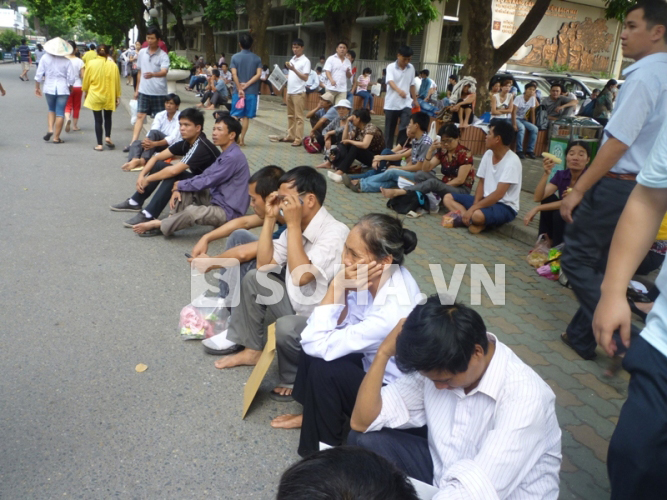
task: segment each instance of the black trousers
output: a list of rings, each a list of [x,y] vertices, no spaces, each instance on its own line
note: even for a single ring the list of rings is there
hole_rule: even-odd
[[[95,124],[95,129],[97,140],[98,145],[103,145],[103,138],[105,137],[110,138],[111,134],[112,124],[112,110],[101,110],[99,111],[93,111]]]
[[[177,181],[193,177],[193,174],[186,170],[177,176],[160,181],[152,182],[144,189],[144,193],[135,192],[131,198],[141,205],[155,192],[150,202],[144,209],[151,214],[152,217],[157,218],[168,204],[171,197],[173,184]],[[166,167],[170,166],[170,164],[162,161],[157,161],[151,170],[152,174],[160,171]]]
[[[366,166],[371,166],[373,158],[377,153],[369,150],[370,149],[361,149],[353,145],[345,144],[338,144],[338,151],[336,157],[333,162],[334,167],[337,169],[347,173],[355,160],[359,161]]]
[[[563,242],[566,224],[560,214],[560,210],[554,210],[552,211],[544,211],[540,212],[539,229],[539,234],[547,234],[552,241],[553,246],[556,246]],[[559,199],[556,195],[552,195],[542,200],[541,204],[545,204],[559,201]]]
[[[646,275],[659,268],[663,263],[665,259],[665,255],[653,251],[649,251],[646,256],[642,262],[639,266],[635,274],[640,275]]]
[[[300,357],[292,395],[294,399],[303,405],[303,419],[298,450],[300,456],[305,457],[319,450],[319,441],[334,446],[342,445],[346,422],[350,417],[355,404],[358,391],[365,374],[362,364],[362,354],[351,354],[332,361],[327,361],[307,355],[302,350]]]
[[[411,108],[405,108],[401,110],[384,110],[385,116],[385,148],[392,149],[395,131],[398,124],[399,129],[398,138],[397,140],[398,144],[404,144],[407,139],[407,127],[409,123],[411,115]]]
[[[632,499],[653,500],[663,499],[667,490],[667,412],[667,358],[642,337],[635,337],[623,361],[623,367],[630,373],[631,377],[628,388],[628,397],[621,410],[617,425],[610,442],[607,464],[611,488],[611,500],[628,500]]]
[[[566,228],[564,240],[566,245],[560,263],[579,302],[579,308],[567,328],[567,336],[577,352],[583,355],[591,355],[597,346],[592,327],[592,318],[601,294],[600,288],[604,275],[610,246],[614,231],[631,192],[637,183],[604,177],[588,191],[574,214],[574,222]],[[619,336],[615,335],[618,346],[622,346]],[[633,336],[640,332],[633,325]]]

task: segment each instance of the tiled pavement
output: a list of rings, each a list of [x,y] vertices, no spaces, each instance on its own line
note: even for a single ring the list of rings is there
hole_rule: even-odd
[[[465,230],[441,228],[438,216],[425,216],[416,220],[406,219],[404,225],[417,233],[420,242],[414,253],[408,256],[406,264],[426,294],[435,293],[434,281],[429,268],[429,264],[441,264],[448,285],[455,264],[484,264],[493,278],[494,264],[505,264],[506,293],[504,305],[492,305],[486,292],[482,292],[482,304],[475,307],[485,319],[488,329],[496,334],[543,377],[553,389],[557,398],[557,414],[562,430],[563,462],[561,474],[561,498],[601,499],[610,497],[606,468],[607,447],[626,395],[628,375],[625,371],[612,380],[601,376],[608,359],[601,352],[596,361],[583,361],[557,338],[564,330],[577,306],[573,293],[557,283],[539,277],[525,261],[529,246],[496,231],[473,236]],[[252,122],[245,151],[253,170],[267,164],[275,164],[287,168],[302,165],[313,165],[321,159],[289,144],[271,143],[265,137],[285,125],[285,107],[261,99],[259,117]],[[329,181],[326,206],[340,220],[351,225],[363,214],[373,211],[390,212],[385,207],[385,200],[378,194],[356,194],[342,186]],[[470,271],[468,265],[457,299],[470,304]],[[523,184],[536,184],[535,175],[539,176],[539,165],[530,165]],[[194,94],[178,91],[184,101],[182,107],[194,102]],[[524,191],[522,201],[524,209],[532,207],[532,195]],[[211,129],[210,111],[205,129]]]

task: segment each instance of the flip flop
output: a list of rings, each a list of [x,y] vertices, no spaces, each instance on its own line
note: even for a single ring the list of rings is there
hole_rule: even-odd
[[[98,149],[97,147],[94,147],[93,150],[99,152],[103,152],[104,150],[102,146],[102,149]]]
[[[114,150],[116,146],[115,145],[114,143],[110,143],[105,141],[105,143],[108,148],[108,149],[113,150]]]
[[[269,395],[270,398],[275,401],[280,402],[291,402],[295,400],[291,394],[287,395],[281,395],[277,393],[272,390]]]
[[[56,140],[52,141],[53,144],[62,144],[66,142],[61,139]]]
[[[47,142],[50,140],[53,134],[52,131],[51,133],[47,133],[44,137],[43,135],[43,140]]]

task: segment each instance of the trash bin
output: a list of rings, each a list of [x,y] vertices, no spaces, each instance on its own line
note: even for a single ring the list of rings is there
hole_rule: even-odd
[[[554,121],[551,125],[549,135],[549,153],[556,155],[563,160],[563,167],[565,162],[565,152],[569,142],[575,140],[580,140],[588,143],[591,151],[591,162],[596,154],[598,149],[600,140],[602,136],[603,126],[596,121],[587,117],[577,116],[575,117],[567,117]]]

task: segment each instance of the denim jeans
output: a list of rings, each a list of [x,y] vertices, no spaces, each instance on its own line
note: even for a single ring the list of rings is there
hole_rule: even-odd
[[[421,111],[425,112],[429,117],[434,117],[437,113],[437,107],[429,102],[423,99],[418,99],[418,103],[421,109]]]
[[[380,192],[380,188],[396,188],[399,177],[404,177],[413,181],[416,173],[417,172],[410,172],[399,169],[389,169],[384,172],[360,180],[360,184],[361,192]]]
[[[537,126],[525,119],[518,119],[516,121],[517,126],[516,147],[516,152],[518,153],[523,151],[524,135],[527,129],[528,133],[528,143],[526,151],[533,154],[535,148],[538,132]]]
[[[381,160],[378,169],[371,169],[363,173],[359,174],[355,174],[349,175],[349,179],[361,179],[373,176],[379,174],[383,172],[387,169],[388,165],[392,165],[396,166],[400,165],[400,160],[390,161],[385,160]],[[394,151],[390,149],[384,149],[380,154],[381,156],[390,155],[394,154]]]
[[[361,91],[361,90],[356,92],[356,95],[362,97],[363,101],[362,108],[371,110],[373,109],[374,97],[369,91]]]

